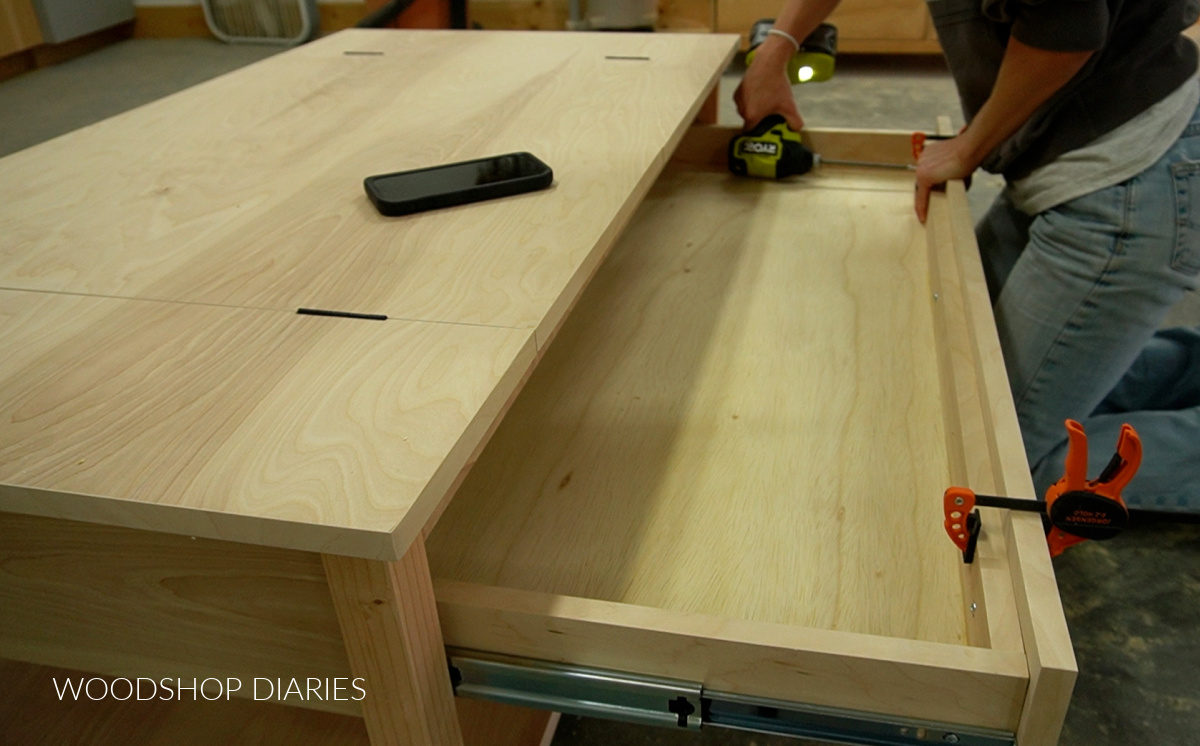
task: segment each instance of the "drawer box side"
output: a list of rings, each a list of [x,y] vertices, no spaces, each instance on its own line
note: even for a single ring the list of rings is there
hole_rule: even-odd
[[[740,694],[1014,731],[1026,690],[1026,668],[1023,654],[735,620],[614,603],[435,579],[434,588],[445,641],[448,646],[700,682],[707,688]]]
[[[1016,609],[1029,667],[1030,683],[1017,736],[1022,746],[1057,743],[1072,693],[1078,670],[1040,519],[1031,514],[1006,513],[999,524],[985,520],[985,525],[997,526],[1005,538]],[[975,365],[980,372],[979,393],[998,494],[1033,497],[1034,490],[1022,442],[973,229],[967,219],[965,187],[959,182],[948,184],[947,193],[956,262],[968,303],[965,309],[974,345]]]

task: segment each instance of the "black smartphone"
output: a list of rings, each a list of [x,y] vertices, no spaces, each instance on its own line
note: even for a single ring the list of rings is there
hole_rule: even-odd
[[[363,182],[368,196],[380,213],[386,216],[398,216],[533,191],[550,187],[554,174],[548,165],[526,151],[467,161],[368,177]]]

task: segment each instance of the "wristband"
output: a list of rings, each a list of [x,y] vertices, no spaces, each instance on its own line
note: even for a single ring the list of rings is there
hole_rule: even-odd
[[[788,40],[793,46],[795,52],[799,52],[801,46],[799,42],[789,33],[780,29],[773,27],[767,31],[767,35],[774,35],[782,37]]]

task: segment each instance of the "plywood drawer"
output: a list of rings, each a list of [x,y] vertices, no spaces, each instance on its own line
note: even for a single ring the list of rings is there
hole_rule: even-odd
[[[904,170],[832,168],[786,183],[738,180],[716,165],[729,132],[695,129],[655,185],[426,541],[447,646],[699,682],[706,690],[1015,733],[1021,743],[1055,743],[1074,678],[1074,662],[1039,522],[1030,516],[987,513],[978,561],[967,566],[942,531],[941,492],[949,484],[1032,495],[960,184],[936,196],[927,227],[912,218],[912,176]],[[901,134],[815,132],[826,157],[907,159],[907,137]]]

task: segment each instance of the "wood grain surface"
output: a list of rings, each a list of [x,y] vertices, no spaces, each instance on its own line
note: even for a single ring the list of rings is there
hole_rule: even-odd
[[[0,652],[0,657],[120,677],[176,680],[237,679],[242,683],[233,697],[278,702],[274,687],[255,690],[255,677],[272,680],[348,677],[352,675],[320,557],[316,554],[12,514],[0,513]],[[360,702],[349,698],[289,696],[283,704],[361,716]],[[0,696],[15,694],[5,680]]]
[[[463,737],[459,726],[423,541],[417,538],[400,561],[386,562],[323,554],[323,562],[352,672],[365,681],[366,694],[361,709],[373,744],[463,746]]]
[[[990,424],[992,403],[981,390],[982,374],[976,352],[977,338],[970,311],[976,292],[983,292],[984,303],[988,305],[986,288],[971,288],[962,276],[958,242],[974,242],[963,187],[959,183],[931,196],[929,216],[926,223],[930,256],[931,298],[940,361],[943,411],[946,421],[949,484],[971,488],[985,494],[1003,494],[1001,468],[991,459],[994,437]],[[969,604],[968,637],[972,644],[1003,649],[1023,649],[1006,544],[1001,526],[1003,511],[986,508],[980,510],[984,526],[977,545],[975,562],[961,565],[965,599]],[[998,364],[1003,375],[1003,360],[987,362],[988,366]],[[990,324],[990,305],[985,307]]]
[[[630,230],[599,273],[434,531],[428,546],[435,577],[750,620],[951,643],[965,639],[957,557],[941,532],[940,497],[948,478],[924,232],[912,216],[910,175],[828,168],[817,175],[788,184],[735,179],[719,172],[673,171],[655,186]]]
[[[74,746],[222,746],[251,743],[261,746],[368,746],[371,742],[361,717],[325,713],[263,701],[256,702],[235,698],[228,701],[90,700],[62,702],[55,693],[55,680],[91,678],[91,674],[0,659],[0,714],[0,742],[7,744],[70,744]],[[454,699],[466,746],[549,746],[557,715],[479,700]]]
[[[0,291],[0,346],[7,351],[0,374],[0,510],[301,549],[383,558],[401,555],[442,497],[534,357],[530,331],[448,324],[327,318],[199,305],[96,298],[37,292]]]
[[[332,36],[0,160],[0,346],[9,351],[0,368],[0,509],[377,559],[398,559],[429,519],[575,300],[659,172],[733,52],[734,38],[709,35],[549,34],[352,30]],[[532,150],[555,168],[555,185],[540,193],[398,219],[378,216],[361,188],[364,176],[519,150]],[[387,315],[385,322],[288,316],[300,307]]]
[[[1028,662],[1030,681],[1017,734],[1018,743],[1034,746],[1057,745],[1077,676],[1078,668],[1040,518],[1036,514],[1008,512],[984,524],[994,533],[1002,533],[1007,547],[1007,563],[1015,596],[1014,601]],[[950,183],[947,192],[958,263],[969,304],[966,315],[972,327],[976,356],[973,362],[979,371],[979,391],[987,417],[988,449],[993,460],[998,494],[1034,497],[1035,492],[1004,367],[1002,353],[972,227],[967,217],[965,189],[958,183]]]
[[[0,286],[285,310],[303,306],[377,313],[403,318],[529,328],[539,326],[578,274],[590,270],[609,246],[602,241],[614,223],[623,223],[660,170],[734,50],[730,36],[350,30],[0,160]],[[548,191],[397,219],[378,216],[362,191],[365,176],[523,150],[531,151],[555,169],[555,185]]]
[[[434,580],[444,638],[448,646],[702,683],[709,692],[724,692],[928,720],[1015,730],[1029,679],[1022,650],[1005,651],[776,624],[445,580]]]
[[[266,701],[252,701],[237,697],[206,702],[203,698],[166,701],[159,699],[117,701],[110,697],[94,701],[86,699],[61,701],[54,687],[68,677],[74,681],[93,678],[93,674],[56,667],[37,666],[0,659],[0,743],[21,745],[66,744],[73,746],[224,746],[253,743],[262,746],[370,746],[362,717],[314,711]],[[117,682],[118,687],[123,694],[125,682]],[[100,684],[93,684],[93,691],[100,691]]]

